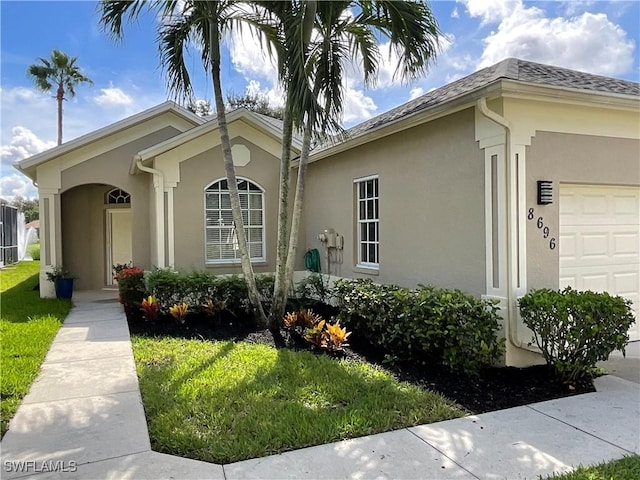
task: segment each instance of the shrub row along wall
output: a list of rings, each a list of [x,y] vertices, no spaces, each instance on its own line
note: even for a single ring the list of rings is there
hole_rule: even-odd
[[[498,340],[499,319],[495,303],[477,299],[457,290],[448,290],[422,286],[413,290],[393,285],[379,285],[367,280],[338,280],[331,290],[321,276],[311,276],[301,281],[297,286],[289,303],[303,309],[312,305],[324,307],[324,315],[337,313],[336,309],[327,304],[333,298],[337,301],[340,321],[358,336],[384,349],[389,360],[409,360],[440,363],[468,373],[477,373],[481,366],[494,363],[502,353],[502,340]],[[139,314],[144,297],[151,295],[160,313],[169,313],[172,307],[184,305],[185,311],[207,313],[215,303],[217,310],[223,309],[240,318],[251,318],[251,309],[244,280],[238,276],[218,276],[205,272],[180,273],[167,270],[156,270],[145,274],[140,268],[132,267],[120,270],[117,275],[122,302],[129,313]],[[257,277],[259,291],[267,308],[272,295],[274,280],[273,275],[262,275]]]
[[[131,311],[138,311],[144,298],[150,295],[154,297],[159,306],[161,313],[167,313],[173,305],[186,303],[192,313],[207,308],[211,301],[220,302],[224,309],[239,317],[251,317],[251,305],[249,301],[246,284],[242,278],[236,275],[220,276],[207,272],[194,272],[186,273],[176,272],[166,269],[159,269],[145,273],[137,267],[123,268],[117,275],[121,303]],[[257,286],[263,302],[268,305],[271,301],[274,283],[273,275],[256,275]]]
[[[496,302],[481,300],[457,290],[440,289],[430,286],[421,286],[415,290],[393,285],[380,285],[368,280],[353,280],[339,280],[334,287],[334,294],[338,300],[341,321],[357,335],[363,337],[388,352],[389,360],[410,360],[422,362],[433,361],[467,373],[477,373],[482,366],[494,363],[503,352],[503,340],[498,340],[499,320]]]

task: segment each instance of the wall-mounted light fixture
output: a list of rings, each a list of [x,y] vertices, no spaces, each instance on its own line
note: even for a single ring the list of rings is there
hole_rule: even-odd
[[[553,203],[553,182],[549,180],[538,180],[537,183],[537,201],[538,205],[548,205]]]

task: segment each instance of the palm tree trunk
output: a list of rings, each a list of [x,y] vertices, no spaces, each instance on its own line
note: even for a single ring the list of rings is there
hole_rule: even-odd
[[[286,267],[286,272],[285,279],[286,285],[290,285],[292,281],[299,238],[299,229],[303,205],[305,189],[306,176],[312,133],[311,126],[307,124],[304,131],[302,149],[301,154],[299,158],[295,197],[292,218]]]
[[[299,226],[303,200],[306,165],[310,147],[311,133],[310,129],[305,129],[305,133],[299,165],[293,216],[288,243],[287,239],[288,193],[291,160],[290,155],[293,132],[292,126],[290,96],[287,95],[283,133],[283,148],[281,160],[280,193],[280,214],[278,228],[278,258],[276,268],[276,282],[274,288],[274,295],[270,318],[270,328],[274,329],[280,326],[285,312],[288,291],[292,283],[293,271],[297,249]],[[316,0],[310,0],[305,3],[302,31],[300,39],[303,46],[301,54],[306,55],[308,46],[310,42],[317,8]]]
[[[292,137],[293,137],[293,126],[289,108],[285,108],[283,123],[282,154],[281,153],[280,173],[278,231],[278,238],[275,281],[272,303],[269,320],[270,328],[278,328],[285,312],[287,299],[290,283],[286,281],[286,267],[288,247],[288,217]]]
[[[57,105],[57,126],[58,128],[57,145],[61,145],[62,143],[63,114],[63,110],[64,90],[62,82],[60,82],[57,91],[56,95]]]
[[[211,54],[211,71],[213,83],[218,125],[223,153],[224,165],[229,189],[232,213],[240,254],[243,273],[248,289],[249,298],[259,325],[267,327],[267,318],[263,309],[248,251],[239,195],[237,187],[237,181],[233,161],[221,85],[220,72],[220,46],[218,33],[212,24],[210,28]]]

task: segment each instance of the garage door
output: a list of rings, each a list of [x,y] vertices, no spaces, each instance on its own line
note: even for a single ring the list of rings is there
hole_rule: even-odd
[[[560,240],[559,244],[560,264],[560,287],[570,286],[580,290],[604,291],[630,299],[633,303],[634,312],[637,320],[629,333],[632,340],[640,340],[640,327],[637,323],[640,309],[640,187],[624,187],[585,185],[560,185]]]

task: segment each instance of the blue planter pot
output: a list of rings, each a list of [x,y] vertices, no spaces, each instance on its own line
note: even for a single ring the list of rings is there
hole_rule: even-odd
[[[71,299],[73,292],[73,286],[74,278],[60,278],[56,280],[55,284],[56,298],[61,299]]]

